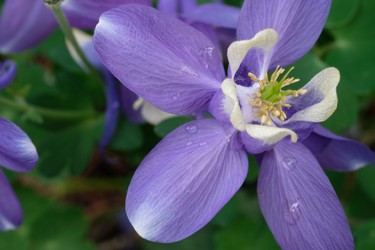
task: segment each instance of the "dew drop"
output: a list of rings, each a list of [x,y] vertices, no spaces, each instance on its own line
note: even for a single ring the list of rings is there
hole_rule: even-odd
[[[189,134],[195,134],[197,131],[198,130],[196,125],[189,125],[185,126],[185,131]]]
[[[180,93],[179,93],[175,95],[174,94],[172,98],[174,99],[172,100],[178,100],[180,96]]]
[[[201,146],[201,147],[207,145],[207,142],[203,142],[198,145]]]
[[[192,145],[193,143],[191,141],[187,141],[189,142],[186,142],[186,145],[187,147]]]
[[[296,168],[297,161],[296,158],[292,157],[286,157],[285,155],[284,159],[283,159],[285,164],[283,166],[289,170],[292,171]]]
[[[300,199],[297,198],[297,199],[291,201],[287,201],[284,210],[284,217],[288,224],[293,225],[295,225],[301,216],[301,203]]]

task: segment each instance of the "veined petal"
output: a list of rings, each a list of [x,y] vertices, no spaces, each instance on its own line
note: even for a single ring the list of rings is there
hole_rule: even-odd
[[[238,144],[237,136],[231,131],[226,131],[215,119],[204,119],[188,123],[178,128],[162,140],[146,157],[137,170],[131,182],[126,199],[126,210],[130,221],[138,233],[144,238],[152,241],[163,242],[174,242],[185,238],[194,233],[208,223],[239,189],[247,175],[248,163],[246,152]]]
[[[272,52],[272,57],[270,63],[270,69],[274,68],[278,65],[284,67],[296,61],[310,50],[315,43],[324,27],[330,8],[331,0],[317,0],[313,1],[297,0],[246,0],[243,5],[238,24],[237,33],[238,39],[244,40],[252,38],[255,34],[262,30],[270,28],[276,30],[280,38]]]
[[[274,149],[265,153],[262,162],[258,182],[258,198],[262,212],[272,232],[282,249],[323,249],[354,249],[354,244],[349,225],[342,207],[329,181],[313,155],[302,144],[298,143],[293,144],[287,141],[283,141],[275,146]]]
[[[157,11],[149,7],[138,5],[126,5],[110,10],[101,16],[100,21],[96,28],[94,36],[94,45],[102,62],[122,83],[139,96],[166,112],[183,115],[193,113],[206,105],[214,94],[219,88],[225,74],[218,51],[206,36],[200,32],[180,21]]]
[[[0,52],[3,53],[8,54],[21,52],[34,46],[43,40],[58,26],[52,13],[44,4],[42,0],[6,0],[3,7],[0,19]]]
[[[330,170],[339,171],[354,171],[371,164],[375,164],[375,154],[369,148],[362,144],[353,140],[339,136],[338,136],[321,126],[316,126],[313,133],[302,143],[312,151],[322,167]]]
[[[337,107],[337,102],[338,104],[336,89],[338,85],[340,78],[339,71],[335,68],[327,68],[318,74],[308,83],[302,88],[308,91],[307,93],[297,98],[290,97],[287,101],[293,108],[299,110],[283,123],[286,124],[297,121],[316,122],[322,122],[329,118],[333,114]]]
[[[256,69],[253,69],[252,73],[260,68],[259,72],[267,73],[268,67],[268,58],[273,47],[276,43],[278,39],[278,35],[276,31],[271,29],[266,29],[257,33],[254,37],[249,40],[236,41],[231,44],[228,49],[228,55],[227,53],[231,73],[233,79],[245,57],[252,48],[262,49],[263,54],[264,58],[259,59],[258,61],[253,63],[258,63]]]
[[[5,231],[9,230],[14,229],[20,225],[23,219],[22,209],[16,196],[4,174],[0,169],[0,231]]]
[[[0,89],[4,88],[5,87],[12,82],[16,74],[17,69],[16,68],[16,64],[12,61],[8,60],[2,63],[0,61]]]
[[[71,25],[78,28],[85,29],[92,29],[95,27],[99,20],[100,15],[106,11],[124,4],[138,4],[151,5],[151,0],[107,0],[103,1],[83,0],[64,0],[61,5],[61,7],[66,15]]]
[[[36,164],[38,160],[37,152],[35,147],[28,136],[17,126],[13,123],[5,119],[0,117],[0,165],[4,167],[14,171],[23,172],[31,170]]]
[[[231,28],[236,29],[237,23],[239,17],[240,9],[235,7],[223,4],[217,3],[209,3],[207,4],[203,4],[190,9],[190,11],[187,11],[182,14],[182,17],[192,21],[197,21],[209,24],[220,27]]]

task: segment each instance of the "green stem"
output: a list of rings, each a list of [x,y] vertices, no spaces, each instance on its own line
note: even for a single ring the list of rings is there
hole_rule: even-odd
[[[75,111],[59,110],[40,107],[24,102],[16,102],[6,98],[0,96],[0,104],[3,105],[7,106],[11,108],[16,109],[22,112],[32,111],[37,113],[41,115],[42,116],[54,119],[64,120],[68,120],[81,119],[90,118],[96,115],[96,113],[92,111]]]
[[[44,0],[46,5],[52,10],[60,27],[63,32],[66,39],[70,42],[74,49],[77,54],[87,69],[92,72],[96,72],[96,71],[88,60],[84,53],[80,47],[73,33],[70,25],[65,15],[61,9],[60,5],[62,1],[60,0]]]

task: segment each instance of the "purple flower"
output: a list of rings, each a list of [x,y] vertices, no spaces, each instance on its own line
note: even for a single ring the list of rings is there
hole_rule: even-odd
[[[175,17],[178,17],[186,23],[194,27],[206,35],[214,44],[217,48],[221,48],[224,54],[230,43],[234,41],[236,36],[235,31],[240,11],[239,8],[223,4],[223,1],[217,0],[212,3],[198,4],[196,0],[158,0],[158,9],[162,12]]]
[[[361,144],[332,134],[318,125],[333,113],[337,105],[336,87],[339,81],[339,72],[333,68],[324,69],[300,90],[286,90],[287,86],[297,81],[281,68],[287,66],[301,57],[312,47],[322,30],[332,1],[326,0],[311,1],[295,0],[246,0],[241,11],[237,31],[239,40],[228,48],[229,78],[225,74],[218,51],[206,36],[185,24],[148,7],[137,5],[122,6],[107,12],[102,15],[95,31],[94,45],[102,62],[120,81],[136,94],[166,112],[183,115],[209,111],[215,118],[204,118],[181,126],[164,138],[146,157],[137,170],[130,185],[126,200],[126,211],[130,221],[138,233],[146,239],[159,242],[174,242],[185,238],[206,225],[239,189],[247,176],[248,166],[247,153],[255,153],[261,165],[257,189],[259,201],[262,212],[279,245],[284,249],[354,249],[354,244],[349,225],[342,207],[332,187],[321,166],[340,171],[349,171],[357,169],[375,161],[375,155]]]
[[[43,0],[5,0],[0,19],[0,52],[6,54],[18,53],[33,47],[45,39],[58,26],[52,11],[46,7]],[[93,29],[97,23],[100,15],[105,11],[117,6],[124,4],[133,3],[145,4],[150,5],[150,0],[109,0],[103,1],[81,0],[64,0],[61,6],[69,21],[72,26],[83,29]]]
[[[18,172],[23,172],[30,171],[36,164],[38,160],[38,156],[35,147],[28,136],[17,126],[13,123],[5,119],[0,117],[0,165],[10,170]],[[22,210],[17,198],[3,172],[0,169],[0,230],[8,230],[13,229],[20,225],[22,221]],[[7,61],[0,64],[0,89],[1,89],[10,83],[13,79],[16,72],[14,62]]]

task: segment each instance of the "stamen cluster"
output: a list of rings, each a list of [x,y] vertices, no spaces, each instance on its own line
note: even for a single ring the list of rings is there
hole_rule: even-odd
[[[248,72],[248,75],[252,81],[257,83],[260,85],[257,93],[256,94],[256,98],[249,100],[257,110],[256,117],[260,117],[260,121],[262,125],[271,125],[273,124],[271,116],[276,117],[282,121],[284,121],[287,117],[284,111],[283,112],[283,107],[291,108],[291,105],[285,102],[287,96],[297,97],[306,93],[308,91],[304,89],[294,90],[282,90],[282,88],[297,82],[300,80],[293,77],[289,78],[287,77],[294,68],[291,68],[279,81],[278,79],[286,70],[278,66],[269,79],[267,72],[263,79],[260,79],[253,74]]]

